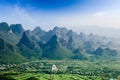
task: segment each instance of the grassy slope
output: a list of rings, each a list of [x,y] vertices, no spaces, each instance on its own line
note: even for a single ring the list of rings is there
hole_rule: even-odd
[[[0,63],[4,64],[5,63],[10,63],[8,64],[13,63],[18,63],[23,61],[24,59],[15,49],[12,45],[7,43],[3,41],[2,40],[3,44],[1,44],[2,49],[1,47],[0,52]]]
[[[109,78],[113,77],[114,71],[118,71],[120,69],[119,65],[120,66],[119,62],[120,64],[120,62],[116,61],[100,61],[102,62],[97,61],[93,62],[86,61],[82,61],[72,60],[74,61],[68,60],[43,60],[37,61],[39,60],[35,61],[34,61],[26,63],[28,66],[31,65],[33,66],[31,67],[38,66],[36,67],[40,66],[40,65],[41,61],[43,63],[45,62],[47,64],[55,64],[59,69],[63,69],[64,72],[65,68],[65,67],[69,66],[78,67],[80,67],[75,69],[75,70],[79,70],[84,72],[88,72],[87,73],[92,71],[93,73],[95,69],[95,73],[96,73],[94,76],[86,75],[73,74],[69,73],[59,74],[47,74],[40,72],[37,73],[33,72],[28,72],[30,71],[25,72],[21,72],[19,73],[19,69],[18,71],[16,71],[17,67],[15,70],[9,69],[11,70],[7,72],[11,74],[13,72],[15,72],[16,74],[16,72],[20,74],[15,75],[10,75],[10,77],[12,77],[18,80],[24,80],[31,77],[35,77],[39,79],[40,80],[110,80],[107,78]],[[101,73],[103,72],[102,69],[103,69],[106,68],[107,70],[107,72]],[[112,76],[109,76],[105,74],[112,74]],[[0,72],[2,73],[6,73],[6,71],[2,71],[4,72]],[[119,76],[119,74],[120,73],[116,74],[115,79],[118,74]],[[40,67],[38,68],[41,69]]]
[[[12,77],[18,80],[24,80],[30,77],[35,77],[39,79],[40,80],[103,80],[103,79],[103,77],[97,76],[99,77],[93,76],[83,76],[75,74],[71,75],[73,74],[40,74],[30,73],[24,74],[25,73],[18,75],[16,77],[16,75]],[[104,79],[107,79],[105,80],[109,79],[104,77]]]
[[[60,60],[58,59],[68,58],[73,54],[62,46],[57,47],[59,48],[53,48],[55,49],[51,48],[44,52],[44,56],[48,58],[49,59],[56,59]]]

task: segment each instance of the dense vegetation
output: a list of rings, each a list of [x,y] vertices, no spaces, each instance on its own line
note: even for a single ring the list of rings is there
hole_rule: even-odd
[[[1,65],[2,68],[4,66],[4,69],[0,69],[0,75],[2,75],[2,77],[12,78],[18,80],[62,80],[60,79],[65,80],[109,80],[110,78],[114,78],[114,79],[118,77],[120,73],[119,68],[120,70],[120,62],[118,61],[100,61],[86,61],[66,60],[42,60],[38,61],[39,60],[35,61],[27,62],[21,64],[17,64],[5,65]],[[59,71],[53,72],[50,71],[51,64],[55,64],[57,66],[58,70]]]
[[[0,63],[4,63],[8,64],[11,63],[18,63],[31,60],[49,59],[56,60],[68,59],[83,60],[96,60],[94,59],[115,60],[119,55],[119,47],[116,47],[120,44],[115,45],[117,46],[113,48],[111,47],[111,43],[115,42],[115,40],[106,37],[102,37],[92,34],[86,35],[82,32],[79,34],[76,33],[71,30],[67,30],[66,28],[62,28],[56,27],[54,29],[47,32],[43,30],[39,27],[36,28],[32,31],[28,30],[24,30],[24,29],[21,24],[12,24],[9,26],[6,22],[2,22],[1,24],[0,22]]]
[[[9,26],[6,22],[2,22],[1,24],[0,22],[0,80],[108,80],[114,78],[119,78],[120,72],[120,60],[119,62],[120,56],[120,51],[119,53],[120,47],[120,43],[115,44],[116,40],[117,39],[106,38],[108,37],[102,37],[92,34],[87,35],[82,32],[79,34],[76,33],[71,30],[67,30],[66,28],[62,28],[56,27],[54,29],[47,32],[43,30],[39,27],[36,28],[32,31],[28,30],[24,30],[24,29],[21,24],[13,24]],[[58,70],[57,68],[55,71],[50,70],[53,64],[57,66]]]

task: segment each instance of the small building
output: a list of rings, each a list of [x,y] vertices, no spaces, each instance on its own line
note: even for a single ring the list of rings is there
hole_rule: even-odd
[[[50,72],[57,72],[58,70],[58,69],[55,64],[52,64],[50,67]]]
[[[111,80],[115,80],[112,78],[108,79]]]

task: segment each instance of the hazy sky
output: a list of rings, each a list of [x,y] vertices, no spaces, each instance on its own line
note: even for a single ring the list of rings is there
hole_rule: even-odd
[[[120,28],[120,0],[0,0],[0,22],[4,22],[3,21],[10,23],[8,24],[15,23],[19,23],[23,24],[24,28],[27,29],[32,29],[36,27],[36,26],[40,26],[43,29],[47,29],[47,30],[52,28],[55,26],[63,26],[77,31],[80,29],[85,28],[85,27],[89,29],[91,26],[108,27],[116,28]]]

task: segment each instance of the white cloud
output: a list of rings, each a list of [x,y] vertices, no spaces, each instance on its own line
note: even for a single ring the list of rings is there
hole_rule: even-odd
[[[17,6],[15,6],[15,11],[17,16],[22,20],[33,23],[37,21],[32,17],[29,15],[31,14],[29,14],[23,9]]]
[[[98,17],[99,17],[107,15],[107,12],[101,11],[99,12],[97,12],[92,15]]]
[[[11,7],[11,9],[8,5],[8,7],[4,9],[4,10],[0,15],[1,16],[0,21],[5,21],[11,24],[12,23],[18,23],[23,24],[24,28],[27,29],[32,29],[36,27],[37,26],[39,26],[43,28],[43,29],[47,29],[47,30],[51,29],[55,26],[62,26],[66,27],[70,29],[73,29],[77,31],[82,28],[81,27],[80,25],[87,26],[85,25],[89,26],[98,25],[96,26],[111,27],[120,28],[120,15],[115,12],[105,11],[101,11],[93,13],[85,14],[75,14],[59,15],[57,14],[55,15],[42,12],[32,12],[32,13],[25,9],[21,8],[18,6]]]

